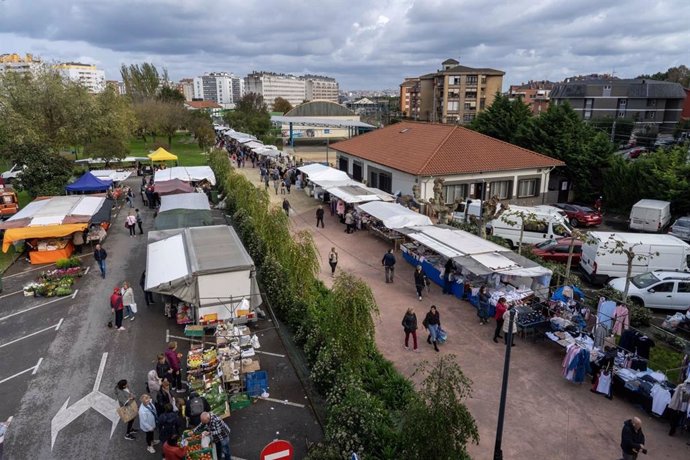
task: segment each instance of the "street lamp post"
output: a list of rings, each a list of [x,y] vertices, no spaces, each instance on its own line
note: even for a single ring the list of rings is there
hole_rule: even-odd
[[[513,333],[513,326],[515,319],[515,311],[513,306],[509,312],[509,322],[508,331],[505,336],[506,338],[506,348],[504,364],[502,384],[497,427],[495,443],[493,460],[503,460],[502,445],[502,439],[506,400],[507,398],[507,392],[511,351],[512,347]]]

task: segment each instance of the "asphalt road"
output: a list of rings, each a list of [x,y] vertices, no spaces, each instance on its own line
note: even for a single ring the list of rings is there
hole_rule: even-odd
[[[0,299],[0,381],[23,371],[27,371],[0,384],[0,420],[14,415],[4,443],[4,459],[65,459],[69,458],[134,459],[149,457],[142,434],[134,441],[124,441],[124,425],[118,421],[111,435],[115,384],[119,379],[126,378],[137,396],[144,392],[147,371],[155,367],[155,356],[164,350],[168,335],[183,336],[183,328],[164,316],[162,304],[145,305],[144,294],[137,284],[146,260],[146,234],[131,239],[123,225],[126,210],[116,217],[103,247],[108,251],[106,280],[101,278],[93,258],[88,253],[83,260],[90,270],[75,286],[79,291],[75,297],[56,300],[24,297],[20,292]],[[286,356],[272,322],[263,319],[256,327],[262,343],[260,358],[263,369],[269,371],[269,396],[277,401],[257,401],[250,407],[233,413],[228,422],[233,432],[231,444],[234,457],[250,459],[257,458],[262,447],[268,442],[279,437],[293,441],[299,459],[306,454],[305,440],[316,441],[323,435],[306,398],[306,394]],[[125,331],[116,331],[105,326],[110,318],[109,297],[114,286],[120,285],[125,279],[133,285],[139,312],[135,321],[125,321]],[[12,293],[34,278],[39,272],[19,273],[32,267],[20,261],[6,274],[4,295]],[[143,210],[144,231],[153,227],[152,212]],[[181,352],[186,352],[187,344],[180,339]],[[51,435],[51,426],[65,425]],[[131,178],[128,183],[135,187],[139,179]],[[59,330],[50,329],[61,321]]]

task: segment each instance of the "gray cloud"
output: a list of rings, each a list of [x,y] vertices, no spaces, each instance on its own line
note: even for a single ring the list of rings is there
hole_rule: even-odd
[[[559,80],[574,74],[615,71],[621,78],[659,71],[680,64],[690,64],[688,51],[690,3],[685,0],[642,1],[578,0],[567,2],[552,0],[516,0],[491,4],[481,0],[330,0],[319,2],[292,0],[239,1],[235,0],[123,0],[116,2],[105,0],[4,0],[0,2],[0,52],[32,52],[48,60],[84,60],[104,67],[108,79],[118,79],[120,63],[149,61],[167,68],[174,79],[193,76],[210,71],[230,71],[241,75],[254,70],[323,73],[338,78],[343,88],[395,88],[404,77],[435,71],[446,57],[454,57],[469,66],[497,68],[506,71],[505,85],[531,79]]]

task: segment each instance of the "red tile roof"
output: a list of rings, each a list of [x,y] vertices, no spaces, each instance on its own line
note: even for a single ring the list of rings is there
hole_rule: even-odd
[[[498,140],[457,125],[436,124],[405,121],[339,142],[329,146],[338,151],[414,175],[437,176],[548,167],[566,165],[562,161]]]
[[[209,109],[222,108],[220,105],[213,101],[209,101],[203,100],[205,101],[186,101],[185,104],[186,105],[194,109]]]

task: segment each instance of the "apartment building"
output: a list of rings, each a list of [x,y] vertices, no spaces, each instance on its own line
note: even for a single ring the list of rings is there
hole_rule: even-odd
[[[301,78],[305,80],[305,98],[307,101],[322,100],[338,103],[339,101],[339,86],[337,81],[333,78],[324,76],[312,75],[305,75]]]
[[[531,81],[517,85],[511,85],[508,94],[511,100],[519,98],[529,107],[533,115],[538,115],[548,109],[550,98],[550,94],[556,83],[544,80],[545,81]]]
[[[190,101],[194,99],[194,78],[186,78],[180,80],[175,86],[178,91],[183,95],[186,101]]]
[[[497,92],[501,92],[504,72],[499,70],[487,68],[474,68],[463,66],[456,59],[448,59],[442,62],[442,68],[436,72],[412,78],[408,78],[400,85],[401,105],[401,110],[406,116],[417,120],[458,124],[465,124],[471,122],[477,115],[492,103]]]
[[[29,73],[33,74],[45,68],[44,63],[39,59],[28,53],[24,57],[16,53],[12,53],[8,54],[0,54],[0,74],[6,72]]]
[[[233,76],[231,80],[232,84],[232,89],[233,99],[236,104],[245,94],[245,86],[244,79],[240,77]]]
[[[88,89],[89,92],[94,93],[98,93],[103,92],[106,86],[105,73],[103,70],[98,69],[95,65],[72,62],[68,62],[54,65],[54,68],[65,78],[73,81],[78,82]]]
[[[106,80],[106,87],[112,88],[120,95],[125,95],[126,93],[126,88],[124,82],[115,80]]]
[[[195,77],[193,83],[193,99],[208,101],[213,101],[220,105],[223,109],[230,109],[234,108],[233,88],[232,81],[233,75],[226,72],[212,72],[199,77]]]
[[[674,129],[680,119],[686,94],[682,86],[678,83],[645,79],[570,79],[556,85],[550,95],[552,104],[569,103],[576,112],[585,120],[600,118],[629,119],[634,121],[637,129],[644,128],[652,128],[658,131],[668,131]]]

